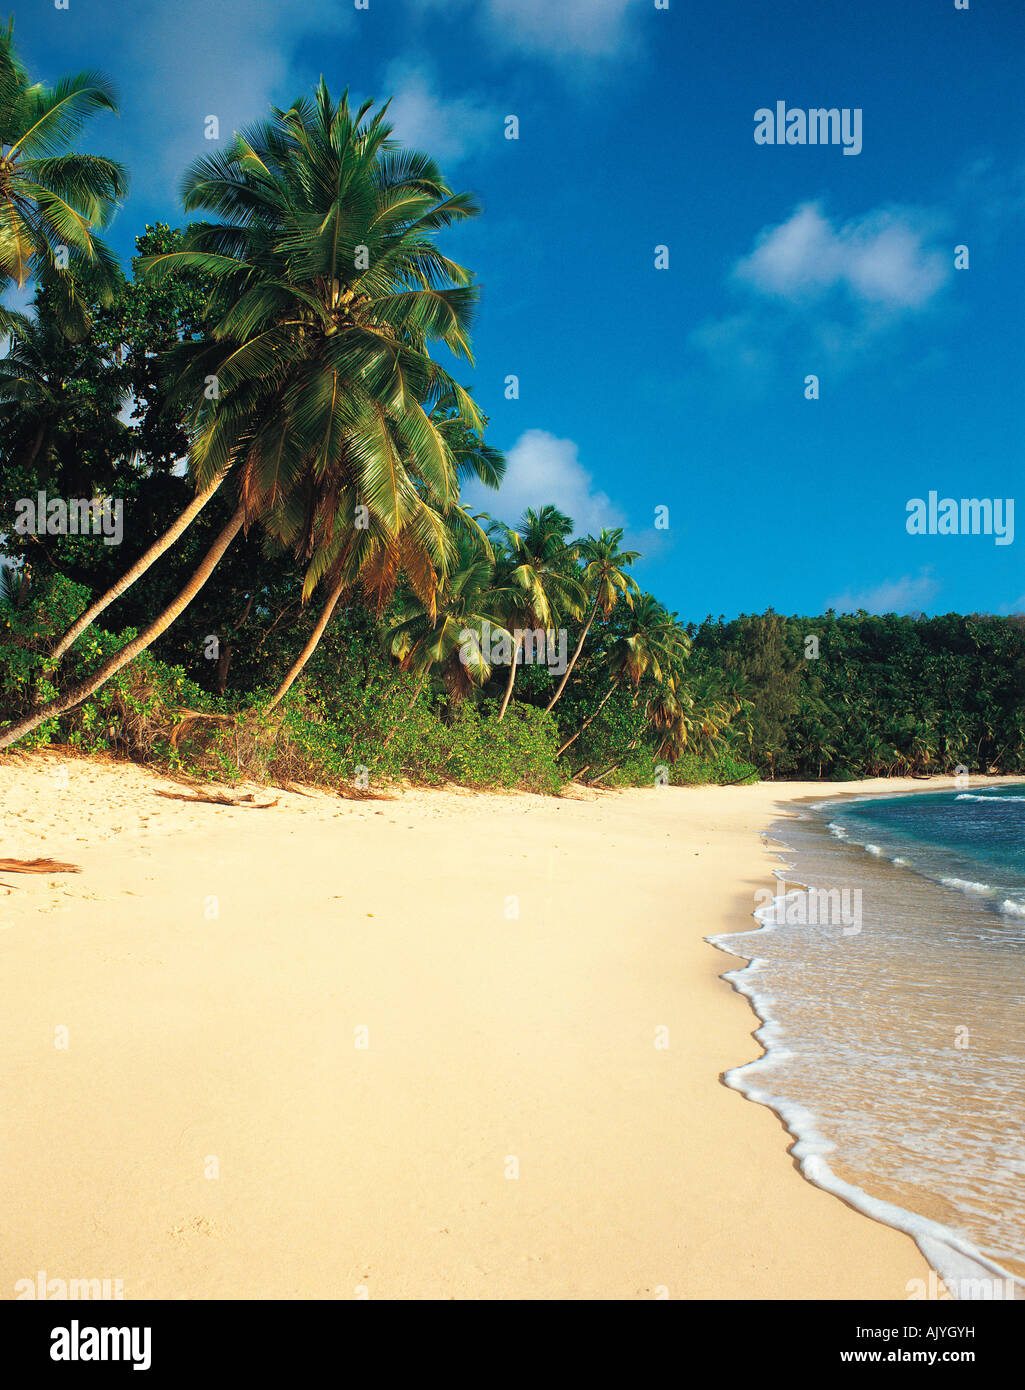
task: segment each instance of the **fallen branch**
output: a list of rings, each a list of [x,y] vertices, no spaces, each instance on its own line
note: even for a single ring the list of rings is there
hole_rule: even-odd
[[[169,799],[174,799],[193,804],[200,803],[218,805],[236,808],[263,809],[268,809],[279,804],[280,797],[266,803],[256,803],[254,795],[250,793],[237,799],[232,798],[220,793],[206,794],[199,794],[192,796],[158,789],[156,794]]]
[[[80,866],[45,858],[37,858],[32,860],[0,859],[0,872],[33,873],[41,874],[50,873],[78,873],[82,871]]]

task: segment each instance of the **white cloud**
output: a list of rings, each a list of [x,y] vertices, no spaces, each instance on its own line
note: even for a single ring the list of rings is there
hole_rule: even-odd
[[[728,371],[738,369],[749,378],[764,379],[771,366],[771,357],[765,348],[765,335],[758,332],[755,317],[749,314],[739,314],[701,324],[690,333],[688,340],[691,345],[706,355],[710,363],[718,369]]]
[[[914,576],[905,576],[896,580],[887,580],[870,589],[853,592],[849,591],[828,601],[826,606],[840,612],[853,612],[859,609],[878,614],[889,613],[905,614],[923,610],[939,590],[939,585],[927,569]]]
[[[394,128],[395,137],[405,144],[428,153],[439,162],[443,169],[502,137],[502,115],[497,109],[467,96],[443,99],[437,91],[433,76],[427,67],[399,59],[390,64],[385,74],[383,90],[385,95],[394,94],[387,117]]]
[[[487,8],[490,27],[503,44],[522,51],[564,56],[609,57],[621,50],[626,41],[624,20],[633,0],[488,0]]]
[[[762,391],[781,372],[800,383],[807,372],[836,374],[847,369],[931,309],[953,274],[952,245],[940,245],[944,220],[939,213],[917,209],[876,209],[843,223],[831,221],[818,202],[804,202],[781,223],[764,229],[755,239],[752,250],[735,263],[727,277],[727,284],[742,302],[720,318],[704,322],[691,331],[688,341],[714,369],[744,383],[747,391]]]
[[[272,6],[253,5],[247,0],[221,0],[213,9],[207,0],[178,0],[174,5],[134,6],[124,17],[122,30],[130,60],[128,69],[141,75],[127,87],[120,118],[133,147],[130,162],[135,182],[151,194],[165,196],[169,185],[176,188],[185,167],[196,158],[224,148],[235,130],[262,120],[272,99],[286,106],[310,87],[309,75],[299,76],[294,62],[301,42],[314,35],[321,39],[348,30],[359,21],[351,5],[311,6],[307,0],[276,0]],[[212,114],[219,119],[220,142],[205,139],[204,120]],[[336,99],[345,83],[340,74],[326,71],[328,83]],[[155,112],[161,116],[160,139],[154,140]]]
[[[628,10],[637,8],[638,0],[414,0],[420,10],[442,10],[448,15],[473,9],[476,17],[498,46],[541,57],[598,59],[621,55],[629,45],[630,38],[625,21]]]
[[[622,526],[625,519],[605,493],[594,489],[592,477],[579,461],[577,444],[573,440],[561,439],[542,429],[528,429],[506,453],[507,467],[502,486],[497,493],[473,482],[463,489],[463,502],[472,510],[484,510],[514,526],[528,507],[537,510],[550,503],[573,519],[574,535],[597,534],[601,528]]]
[[[953,272],[950,254],[928,246],[925,241],[932,229],[930,222],[914,212],[882,209],[835,226],[815,202],[800,205],[785,222],[760,232],[753,251],[734,266],[733,278],[760,293],[799,302],[818,298],[832,290],[844,293],[856,303],[896,310],[920,309],[931,300]]]

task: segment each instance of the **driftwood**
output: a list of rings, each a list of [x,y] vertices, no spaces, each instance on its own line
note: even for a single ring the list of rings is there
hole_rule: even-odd
[[[278,804],[281,798],[276,798],[272,801],[265,803],[256,803],[254,793],[246,794],[236,799],[220,793],[205,794],[199,793],[193,796],[158,789],[156,794],[166,798],[179,800],[190,804],[203,803],[238,808],[261,809],[268,809]]]
[[[50,873],[81,873],[81,867],[74,864],[62,862],[47,858],[37,858],[32,860],[0,859],[0,872],[29,873],[45,874]]]

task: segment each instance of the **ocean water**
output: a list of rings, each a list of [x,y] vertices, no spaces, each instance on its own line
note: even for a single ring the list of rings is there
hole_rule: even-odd
[[[842,799],[802,806],[768,828],[769,845],[780,853],[776,891],[762,894],[753,930],[709,939],[752,962],[725,975],[750,1000],[763,1022],[756,1034],[765,1056],[726,1075],[727,1083],[778,1112],[796,1139],[793,1152],[806,1176],[874,1217],[911,1233],[952,1296],[962,1298],[1025,1298],[1025,785],[968,786],[949,792]]]

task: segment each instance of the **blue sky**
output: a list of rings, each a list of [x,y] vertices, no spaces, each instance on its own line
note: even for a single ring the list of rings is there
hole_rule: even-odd
[[[863,0],[856,6],[797,0],[670,1],[666,11],[650,0],[371,0],[364,11],[343,0],[160,0],[71,0],[66,11],[41,2],[15,9],[15,38],[33,73],[47,80],[83,66],[100,66],[120,86],[122,114],[90,126],[88,145],[128,163],[134,187],[108,238],[125,260],[146,221],[184,222],[176,190],[186,162],[209,151],[203,120],[217,114],[223,137],[326,77],[332,89],[393,100],[396,134],[436,155],[453,186],[477,192],[486,214],[449,235],[445,249],[477,272],[484,294],[474,338],[477,368],[461,372],[491,418],[490,439],[510,457],[503,493],[473,497],[510,521],[527,505],[560,504],[584,531],[620,523],[645,557],[637,578],[686,620],[767,608],[808,614],[825,609],[1015,612],[1025,608],[1025,496],[1013,545],[982,535],[907,535],[905,510],[911,497],[1015,498],[1025,443],[1025,282],[1021,266],[1025,173],[1021,104],[1025,81],[1025,11],[1018,1]],[[754,112],[780,101],[792,108],[860,108],[863,150],[849,157],[837,145],[756,145]],[[954,270],[955,246],[969,247],[969,269]],[[819,400],[804,399],[807,375],[819,376]],[[505,139],[507,115],[519,117],[520,139]],[[508,375],[520,378],[519,400],[504,398]],[[655,247],[669,247],[669,268],[655,269]],[[668,507],[668,530],[654,530],[656,507]]]

